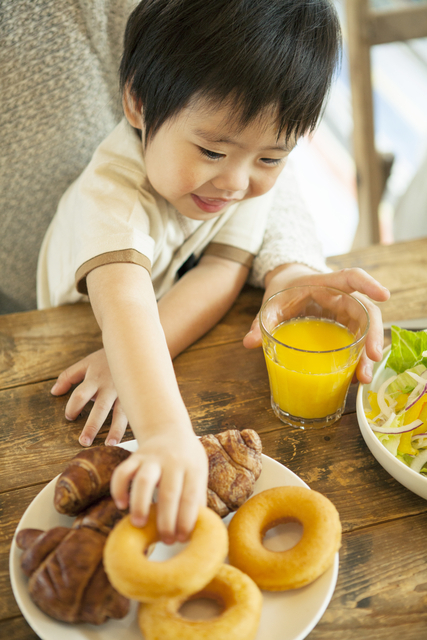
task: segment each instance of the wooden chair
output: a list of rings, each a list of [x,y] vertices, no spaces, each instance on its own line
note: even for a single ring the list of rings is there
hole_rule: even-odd
[[[389,43],[427,36],[427,2],[407,4],[398,8],[376,10],[371,7],[368,0],[346,0],[346,19],[354,128],[353,133],[354,157],[356,166],[359,218],[359,223],[352,248],[360,248],[381,241],[378,211],[385,185],[391,169],[392,160],[389,153],[385,156],[378,153],[375,146],[370,50],[373,45]]]

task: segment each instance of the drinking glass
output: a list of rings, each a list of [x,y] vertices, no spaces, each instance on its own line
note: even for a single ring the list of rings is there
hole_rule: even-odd
[[[355,297],[334,288],[316,285],[304,285],[290,288],[276,293],[265,302],[260,313],[260,322],[263,347],[269,379],[271,395],[271,403],[274,413],[285,423],[301,429],[322,428],[337,421],[343,413],[349,387],[364,346],[369,326],[369,315],[364,305]]]

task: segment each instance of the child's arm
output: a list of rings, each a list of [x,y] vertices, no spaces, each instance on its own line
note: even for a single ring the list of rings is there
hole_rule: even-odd
[[[378,307],[371,300],[384,303],[389,297],[389,291],[362,269],[356,268],[345,269],[331,273],[319,273],[302,264],[295,264],[281,265],[265,275],[265,291],[263,302],[275,293],[283,289],[293,286],[308,284],[324,285],[336,288],[348,293],[355,293],[367,308],[370,318],[370,326],[364,350],[356,371],[357,377],[361,383],[369,383],[372,378],[373,361],[378,361],[382,358],[383,340],[383,329],[381,313]],[[243,342],[244,346],[248,348],[253,348],[261,346],[261,333],[257,314],[250,329]]]
[[[170,354],[173,358],[214,326],[232,305],[239,293],[248,275],[248,268],[236,262],[215,256],[204,256],[196,267],[186,273],[158,303],[159,313]],[[80,437],[80,443],[85,446],[90,445],[104,423],[111,408],[114,407],[110,431],[106,440],[109,445],[119,443],[127,427],[127,420],[112,380],[103,348],[66,369],[59,377],[52,390],[55,395],[67,393],[73,384],[80,384],[71,395],[66,407],[66,417],[71,420],[77,418],[84,406],[94,397],[95,402]]]
[[[186,273],[158,302],[161,322],[167,338],[168,345],[172,358],[176,356],[215,326],[230,308],[238,296],[247,278],[249,272],[248,268],[236,262],[220,257],[207,255],[202,257],[198,265]]]
[[[131,482],[130,505],[133,522],[141,526],[145,521],[155,487],[158,486],[158,527],[163,540],[185,539],[193,528],[200,505],[206,504],[207,460],[203,447],[193,431],[190,420],[179,391],[165,337],[160,322],[157,305],[148,272],[139,266],[124,263],[105,265],[90,272],[87,278],[88,290],[95,316],[100,326],[109,368],[121,402],[138,442],[139,450],[118,467],[112,478],[112,495],[120,508],[127,506],[129,487]]]

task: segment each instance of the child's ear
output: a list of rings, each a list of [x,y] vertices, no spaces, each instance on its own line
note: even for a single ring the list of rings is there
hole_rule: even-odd
[[[134,98],[130,93],[129,89],[126,88],[123,95],[123,107],[126,118],[131,125],[133,127],[142,131],[144,127],[142,112],[142,108],[141,104],[138,108],[138,105]]]

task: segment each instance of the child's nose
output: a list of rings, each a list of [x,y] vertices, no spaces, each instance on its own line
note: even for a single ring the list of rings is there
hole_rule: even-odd
[[[217,190],[230,192],[234,193],[243,191],[246,192],[249,186],[250,180],[248,172],[243,168],[235,167],[237,168],[225,170],[212,181],[212,183]]]

